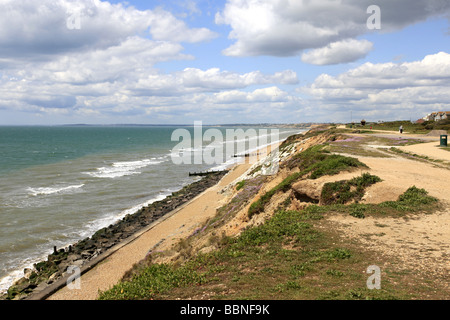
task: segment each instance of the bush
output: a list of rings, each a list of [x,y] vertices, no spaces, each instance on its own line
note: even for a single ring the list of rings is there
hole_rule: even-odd
[[[428,192],[424,189],[420,189],[415,186],[412,186],[406,190],[404,194],[400,195],[398,199],[399,202],[411,205],[425,205],[437,202],[437,199],[428,195]]]
[[[326,205],[333,204],[345,204],[351,201],[358,202],[364,196],[365,188],[381,180],[378,176],[370,175],[369,173],[365,173],[360,176],[354,178],[350,180],[342,180],[340,181],[327,183],[323,186],[321,194],[321,202]],[[360,216],[360,214],[356,214]]]

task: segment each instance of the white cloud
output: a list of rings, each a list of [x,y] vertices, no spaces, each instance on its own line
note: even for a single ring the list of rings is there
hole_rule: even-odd
[[[218,68],[213,68],[205,70],[194,68],[187,68],[182,71],[175,72],[170,74],[162,74],[156,73],[140,78],[137,84],[126,87],[140,95],[153,95],[164,96],[181,95],[190,93],[211,92],[216,92],[224,90],[240,89],[255,85],[280,84],[294,84],[298,83],[297,74],[291,70],[287,70],[273,74],[264,74],[258,71],[241,74],[234,72],[222,71]]]
[[[325,47],[309,51],[302,54],[301,58],[303,62],[316,65],[327,65],[343,63],[352,62],[365,57],[372,49],[374,45],[369,41],[365,40],[347,39],[342,41],[331,43]]]
[[[417,116],[435,109],[450,109],[450,92],[447,87],[450,82],[450,53],[440,52],[436,54],[429,55],[418,61],[399,63],[381,63],[377,64],[367,63],[336,76],[332,76],[325,74],[319,75],[311,86],[300,88],[300,92],[309,95],[319,108],[344,112],[362,110],[366,113],[372,110],[376,110],[380,113],[384,113],[385,117],[397,118],[401,116],[408,119],[411,114]]]
[[[369,6],[374,4],[372,0],[349,0],[345,1],[327,0],[301,1],[295,0],[228,0],[223,10],[216,14],[215,20],[217,24],[228,24],[232,29],[228,37],[236,41],[222,52],[226,55],[233,56],[255,56],[259,55],[280,56],[294,56],[300,54],[303,50],[324,48],[332,43],[340,43],[344,40],[354,38],[369,33],[366,23],[369,16],[366,11]],[[443,0],[417,1],[403,0],[381,0],[376,3],[381,9],[381,32],[393,31],[429,18],[439,16],[450,16],[450,2]],[[358,54],[354,55],[355,59],[360,58],[362,54],[360,50]],[[323,54],[324,50],[310,54]],[[361,49],[359,45],[357,49]]]
[[[75,2],[68,0],[43,0],[39,1],[27,0],[3,0],[0,4],[0,68],[10,66],[24,60],[33,62],[50,60],[56,55],[85,52],[95,50],[104,50],[113,46],[119,46],[130,37],[151,35],[154,40],[174,43],[185,42],[198,42],[210,40],[218,35],[206,28],[189,28],[185,22],[174,17],[171,13],[160,8],[142,11],[119,4],[112,4],[106,1],[94,0],[80,0]],[[68,27],[68,19],[74,19],[80,22],[76,29]]]
[[[192,29],[188,28],[184,22],[174,17],[171,13],[160,8],[156,8],[151,15],[150,20],[150,32],[154,40],[182,42],[188,42],[193,43],[207,41],[217,37],[217,34],[206,28],[194,28]]]

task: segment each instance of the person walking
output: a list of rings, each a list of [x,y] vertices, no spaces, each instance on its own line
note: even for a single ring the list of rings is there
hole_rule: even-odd
[[[399,131],[401,135],[403,131],[403,126],[402,125],[399,127]]]

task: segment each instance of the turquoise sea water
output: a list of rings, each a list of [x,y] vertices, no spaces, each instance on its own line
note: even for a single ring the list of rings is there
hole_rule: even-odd
[[[150,126],[56,126],[52,127],[0,127],[0,292],[8,288],[14,279],[22,275],[23,269],[44,258],[52,252],[53,246],[62,247],[92,235],[95,231],[112,223],[154,201],[159,200],[197,179],[189,176],[189,172],[223,168],[237,159],[224,157],[222,163],[206,164],[174,164],[172,150],[180,141],[171,141],[172,132],[181,127]],[[277,137],[281,140],[300,130],[282,129]],[[198,153],[194,146],[185,152]],[[194,138],[193,127],[185,127],[190,132]],[[219,128],[223,133],[227,128]],[[209,142],[202,142],[206,147]]]

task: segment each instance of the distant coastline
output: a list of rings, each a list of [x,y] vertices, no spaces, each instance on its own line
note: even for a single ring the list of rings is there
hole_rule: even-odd
[[[76,123],[72,124],[17,124],[13,125],[5,124],[0,124],[0,127],[191,127],[195,126],[192,123],[188,124],[126,124],[93,124]],[[233,123],[229,124],[203,124],[204,127],[253,127],[276,128],[308,128],[314,125],[319,125],[323,123],[304,123],[292,124],[282,123],[278,124],[270,123],[256,123],[252,124],[246,123]]]

